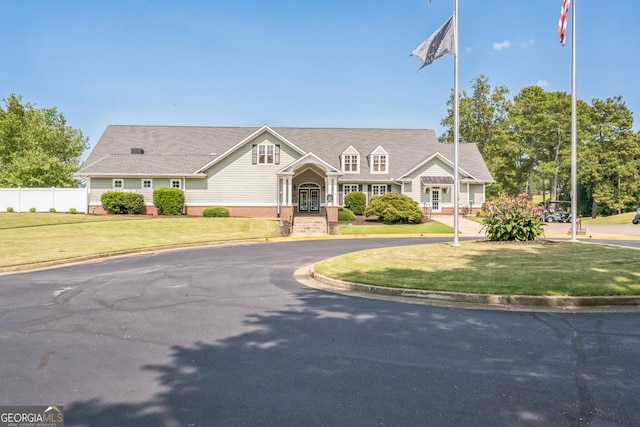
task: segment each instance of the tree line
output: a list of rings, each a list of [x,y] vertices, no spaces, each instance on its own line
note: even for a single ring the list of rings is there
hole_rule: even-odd
[[[477,144],[496,183],[488,187],[488,198],[501,194],[543,194],[547,200],[571,200],[571,95],[565,92],[549,92],[538,86],[526,86],[510,100],[508,88],[503,86],[491,87],[485,75],[473,79],[471,94],[464,91],[459,96],[459,141]],[[580,215],[613,214],[634,210],[640,201],[640,133],[633,131],[633,116],[620,95],[604,100],[594,99],[589,103],[577,99],[577,153],[578,207]],[[448,114],[441,122],[446,131],[439,137],[442,142],[453,142],[454,100],[452,91],[448,104]]]

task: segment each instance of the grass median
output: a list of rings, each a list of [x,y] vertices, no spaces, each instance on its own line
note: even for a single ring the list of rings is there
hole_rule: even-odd
[[[579,243],[557,242],[518,244],[505,244],[489,242],[466,242],[456,248],[449,244],[434,244],[367,250],[328,259],[315,265],[316,271],[324,276],[351,282],[380,286],[429,290],[493,294],[564,296],[591,296],[640,295],[640,253],[637,249]]]

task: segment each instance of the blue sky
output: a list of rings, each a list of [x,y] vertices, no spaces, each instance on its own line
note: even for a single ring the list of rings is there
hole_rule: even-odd
[[[94,145],[108,124],[166,125],[336,127],[434,128],[439,136],[448,98],[453,85],[453,55],[444,58],[418,72],[420,60],[408,55],[453,13],[453,0],[316,0],[100,1],[62,1],[0,0],[0,99],[14,93],[39,107],[57,107],[72,127],[81,129]],[[525,86],[540,85],[549,91],[571,91],[571,22],[566,47],[559,45],[557,29],[561,0],[459,0],[460,37],[459,72],[460,89],[469,91],[472,79],[485,74],[492,86],[507,86],[512,98]],[[636,21],[640,16],[640,0],[597,1],[577,0],[577,96],[587,102],[621,95],[637,120],[640,113],[640,39]]]

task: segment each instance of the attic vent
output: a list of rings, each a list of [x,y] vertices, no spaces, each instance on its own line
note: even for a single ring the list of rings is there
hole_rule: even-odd
[[[131,148],[131,154],[144,154],[144,149],[140,148]]]

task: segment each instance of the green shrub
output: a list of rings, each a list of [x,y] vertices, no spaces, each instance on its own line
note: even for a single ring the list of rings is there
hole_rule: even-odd
[[[203,210],[203,217],[229,217],[230,215],[228,208],[224,207],[210,207],[212,208],[207,208]]]
[[[117,191],[108,191],[103,193],[101,197],[102,206],[105,211],[111,214],[138,214],[143,212],[144,208],[144,196],[140,193]]]
[[[483,220],[483,229],[487,229],[487,237],[493,241],[526,241],[538,239],[543,233],[544,222],[540,219],[542,212],[542,208],[529,201],[527,194],[521,194],[516,197],[509,196],[502,194],[492,201],[487,201],[484,208],[485,216]]]
[[[56,213],[56,209],[52,207],[52,208],[49,209],[49,212],[52,213]]]
[[[363,215],[366,207],[366,194],[359,191],[349,192],[345,197],[345,207],[350,210],[356,215]]]
[[[34,213],[36,212],[36,208],[35,207],[31,207],[30,209],[29,207],[29,212]]]
[[[402,195],[397,193],[388,193],[382,196],[373,196],[364,212],[365,216],[378,216],[380,221],[386,224],[403,223],[421,223],[424,217],[423,213],[420,209],[418,203],[406,195]]]
[[[143,212],[144,208],[144,197],[141,193],[127,192],[123,193],[123,202],[125,211],[129,214],[139,214]]]
[[[154,190],[153,195],[153,202],[157,209],[159,215],[180,215],[183,213],[185,200],[184,193],[182,190],[175,188],[159,188]]]
[[[70,208],[69,211],[70,214],[75,214],[77,213],[77,209],[75,208]]]
[[[7,207],[7,211],[8,213],[12,213],[14,212],[14,208],[12,207]]]
[[[356,215],[350,209],[344,208],[339,208],[338,211],[338,221],[342,222],[346,222],[353,221],[356,219]]]

